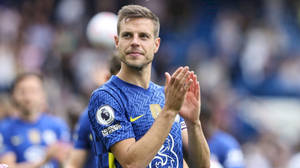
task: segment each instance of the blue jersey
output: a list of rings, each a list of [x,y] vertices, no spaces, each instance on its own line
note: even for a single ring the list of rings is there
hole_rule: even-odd
[[[74,148],[77,149],[87,150],[89,154],[88,153],[88,157],[84,166],[86,168],[91,168],[96,167],[96,162],[94,152],[93,152],[91,147],[92,141],[92,137],[90,125],[90,122],[88,118],[88,113],[87,108],[82,114],[80,118],[78,127],[77,127],[74,139]]]
[[[70,136],[69,134],[69,130],[67,126],[63,120],[57,118],[46,114],[42,114],[38,120],[33,123],[24,121],[20,119],[11,119],[5,129],[3,133],[4,137],[4,142],[5,150],[1,153],[11,152],[15,153],[17,163],[22,162],[34,162],[42,160],[46,154],[46,147],[54,143],[59,140],[64,141],[69,141]],[[59,167],[58,162],[54,160],[50,161],[43,167],[48,168],[55,168]]]
[[[219,130],[218,130],[209,138],[208,143],[210,150],[212,159],[215,159],[221,163],[224,168],[243,168],[244,166],[243,155],[238,142],[230,135],[226,133]]]
[[[130,138],[134,138],[138,141],[149,130],[165,103],[164,88],[151,82],[148,89],[146,89],[133,85],[121,80],[116,76],[112,76],[110,80],[95,91],[93,92],[88,109],[89,116],[94,136],[94,146],[98,154],[109,152],[111,146],[120,141]],[[181,168],[183,164],[182,142],[181,129],[181,124],[184,124],[183,119],[177,116],[169,134],[161,148],[148,166],[149,168],[164,167]],[[116,161],[112,155],[109,155],[109,166],[116,166],[117,168],[121,167],[117,160]],[[102,165],[101,161],[102,157],[100,157],[99,165]]]
[[[5,119],[1,119],[0,122],[0,156],[5,153],[6,149],[7,151],[6,146],[4,143],[4,139],[5,135],[4,137],[5,130],[7,130],[7,128],[11,119],[12,118],[3,118]]]

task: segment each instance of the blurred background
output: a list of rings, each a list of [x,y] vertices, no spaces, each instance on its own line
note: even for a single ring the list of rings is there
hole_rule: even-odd
[[[164,85],[164,71],[173,72],[178,66],[187,65],[196,72],[200,81],[202,93],[202,104],[210,104],[213,116],[219,128],[233,135],[241,144],[247,168],[282,168],[286,167],[295,168],[300,165],[300,46],[300,0],[163,0],[53,0],[0,0],[0,113],[1,117],[13,112],[14,108],[10,100],[9,90],[14,79],[18,74],[25,72],[39,72],[44,75],[46,87],[48,92],[49,112],[64,118],[73,130],[78,117],[87,104],[92,90],[96,88],[97,71],[108,58],[110,54],[107,50],[90,45],[86,37],[86,26],[91,17],[99,12],[108,11],[116,13],[121,6],[128,4],[138,4],[146,6],[159,16],[161,23],[161,47],[155,58],[154,64],[153,81]]]

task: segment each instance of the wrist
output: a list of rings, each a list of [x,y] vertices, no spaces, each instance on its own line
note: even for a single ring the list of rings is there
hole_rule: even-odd
[[[164,109],[159,113],[159,116],[161,116],[170,120],[175,119],[175,118],[177,114],[178,113],[174,110]]]
[[[197,121],[185,121],[186,125],[188,129],[191,128],[202,128],[201,125],[201,124],[200,120],[195,120]]]

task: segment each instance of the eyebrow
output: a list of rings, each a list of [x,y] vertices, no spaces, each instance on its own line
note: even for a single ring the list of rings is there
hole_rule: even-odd
[[[141,34],[145,34],[149,36],[150,37],[151,37],[155,36],[150,33],[146,32],[138,32],[139,36]],[[128,34],[134,34],[130,31],[125,31],[120,33],[121,35]]]

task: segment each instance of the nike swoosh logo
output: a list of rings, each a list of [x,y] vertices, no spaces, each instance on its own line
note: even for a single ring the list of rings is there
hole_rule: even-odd
[[[137,117],[134,118],[130,117],[130,122],[133,122],[137,120],[143,116],[144,114]]]

